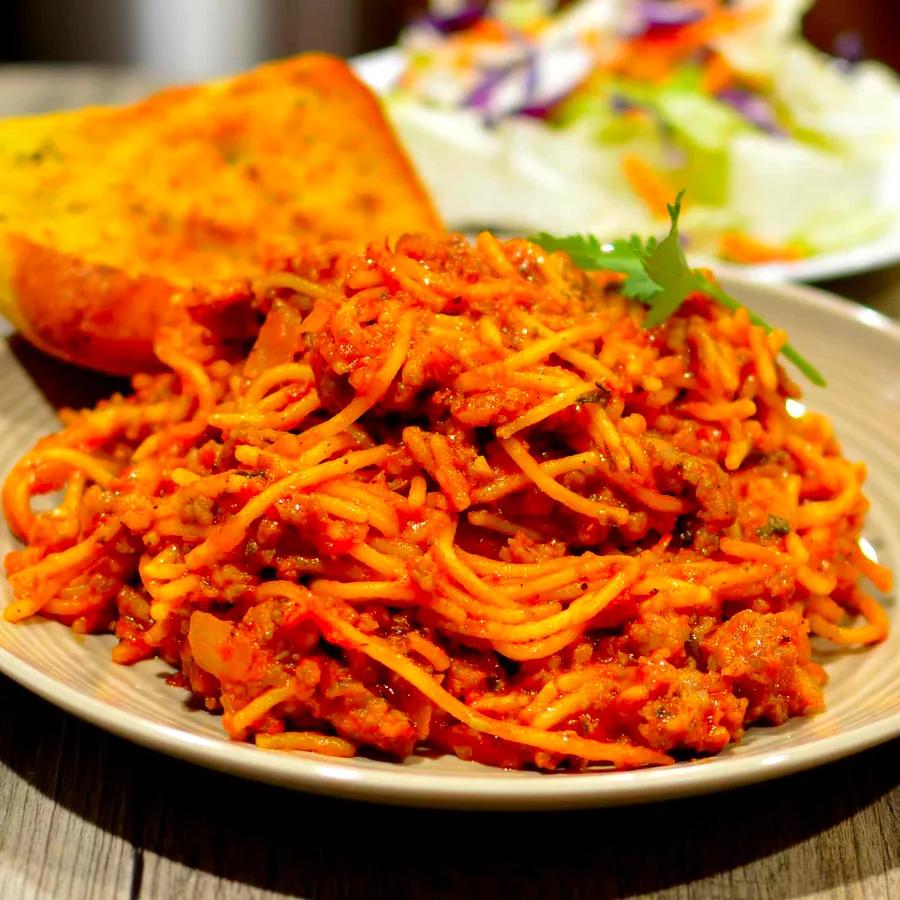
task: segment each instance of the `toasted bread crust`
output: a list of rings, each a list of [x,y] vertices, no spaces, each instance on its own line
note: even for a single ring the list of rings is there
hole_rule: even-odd
[[[130,107],[0,122],[0,173],[0,308],[34,344],[71,362],[117,374],[132,373],[153,367],[152,339],[177,294],[188,291],[215,293],[219,284],[261,273],[270,259],[289,254],[298,241],[314,239],[375,239],[411,231],[439,232],[441,223],[374,97],[340,59],[311,54],[264,66],[237,78],[200,87],[169,89]]]
[[[13,296],[17,301],[17,324],[25,337],[40,348],[67,361],[113,374],[126,374],[157,368],[159,364],[152,351],[153,336],[171,308],[171,301],[178,288],[165,280],[151,276],[130,274],[120,269],[91,263],[12,234],[7,242],[13,265],[10,281]]]

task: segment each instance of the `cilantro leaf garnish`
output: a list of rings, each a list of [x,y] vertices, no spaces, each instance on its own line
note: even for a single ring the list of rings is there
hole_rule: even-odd
[[[647,301],[662,289],[648,274],[642,260],[644,254],[656,247],[656,239],[651,237],[645,244],[636,234],[630,238],[617,240],[610,244],[601,244],[594,235],[574,235],[566,237],[559,237],[543,232],[530,239],[549,252],[563,251],[568,254],[574,263],[583,270],[595,270],[599,268],[620,273],[626,276],[625,293],[635,299]],[[602,267],[597,264],[597,259],[602,259]]]
[[[615,258],[616,270],[626,274],[625,287],[628,296],[649,303],[662,289],[642,261],[643,257],[656,251],[658,242],[652,236],[645,242],[635,235],[628,239],[615,241],[612,245],[612,254]]]
[[[643,324],[645,328],[658,326],[676,312],[693,293],[703,293],[730,309],[735,310],[744,306],[700,271],[689,266],[681,245],[678,229],[678,221],[681,212],[682,190],[673,204],[667,206],[671,222],[669,234],[658,243],[655,238],[644,240],[637,236],[603,244],[593,235],[574,235],[559,237],[542,232],[530,239],[548,252],[565,251],[578,267],[587,271],[594,270],[614,271],[624,275],[623,293],[627,296],[646,304],[649,308]],[[813,365],[788,344],[781,351],[814,385],[825,386],[825,379]],[[748,309],[751,322],[770,332],[773,328],[764,320]]]
[[[678,221],[681,210],[683,191],[676,198],[674,205],[666,204],[671,222],[670,232],[658,245],[649,252],[642,255],[642,262],[648,274],[661,288],[658,293],[647,299],[650,309],[643,326],[648,328],[657,326],[674,314],[688,297],[699,289],[697,273],[689,267],[680,243],[678,228]]]
[[[576,266],[585,270],[597,269],[595,263],[598,258],[603,257],[612,258],[612,254],[608,253],[595,235],[572,235],[564,237],[558,237],[546,232],[542,232],[529,238],[548,252],[564,252],[568,254]]]

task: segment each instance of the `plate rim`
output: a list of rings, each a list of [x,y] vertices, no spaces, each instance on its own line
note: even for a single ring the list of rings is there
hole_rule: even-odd
[[[148,719],[59,681],[11,651],[0,647],[0,671],[24,688],[82,720],[149,749],[214,770],[288,788],[335,797],[395,805],[450,809],[535,810],[629,805],[728,790],[812,768],[846,757],[900,736],[900,712],[889,713],[874,721],[797,746],[763,752],[751,757],[721,755],[667,767],[626,771],[514,775],[481,767],[471,772],[436,773],[401,764],[383,768],[355,766],[349,761],[334,762],[314,754],[269,751],[221,738],[214,738]],[[730,275],[722,281],[733,291],[767,292],[814,312],[826,312],[888,336],[900,346],[900,323],[876,311],[814,287],[788,284],[772,285]],[[781,728],[802,728],[803,718],[795,718]],[[178,690],[172,689],[173,704],[180,701]],[[764,731],[759,727],[750,730],[749,737]]]

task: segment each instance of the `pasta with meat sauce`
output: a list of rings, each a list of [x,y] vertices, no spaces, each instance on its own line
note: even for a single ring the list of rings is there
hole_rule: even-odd
[[[6,560],[14,594],[6,618],[50,617],[83,632],[115,631],[119,664],[160,656],[177,671],[172,678],[219,712],[228,735],[269,748],[404,758],[417,751],[444,752],[495,766],[579,769],[597,763],[628,769],[721,750],[756,722],[778,723],[822,709],[825,673],[812,657],[810,635],[857,646],[885,638],[887,615],[862,586],[864,578],[885,590],[891,575],[859,550],[865,512],[862,466],[844,459],[826,418],[790,415],[785,402],[800,393],[776,359],[787,338],[697,293],[661,326],[643,329],[644,306],[622,297],[620,275],[579,271],[566,255],[484,233],[477,238],[406,236],[393,245],[326,244],[303,251],[258,280],[189,313],[189,324],[159,334],[154,351],[170,372],[135,377],[132,393],[65,416],[64,427],[24,456],[4,485],[7,520],[25,545]],[[54,491],[62,498],[52,511],[33,511],[32,497]]]

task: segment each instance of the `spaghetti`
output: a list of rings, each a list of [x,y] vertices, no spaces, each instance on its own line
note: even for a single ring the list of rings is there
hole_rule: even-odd
[[[578,768],[601,763],[623,768],[667,763],[680,753],[716,753],[756,721],[776,722],[821,710],[825,672],[812,659],[810,632],[842,645],[878,642],[887,634],[886,613],[862,588],[864,578],[887,590],[891,574],[861,554],[858,541],[866,510],[862,467],[845,460],[824,417],[789,415],[785,402],[799,393],[776,360],[785,337],[696,294],[659,328],[642,329],[643,308],[621,296],[616,275],[582,273],[564,255],[483,234],[472,247],[462,238],[409,237],[360,252],[335,244],[301,255],[258,283],[223,300],[217,316],[199,311],[189,327],[159,335],[157,352],[171,372],[135,377],[133,393],[65,417],[65,429],[44,439],[16,465],[3,490],[7,519],[25,545],[5,561],[14,593],[7,619],[46,615],[83,632],[115,630],[120,664],[160,655],[177,670],[172,679],[203,699],[231,736],[269,748],[349,756],[361,750],[402,758],[421,748],[506,767]],[[32,497],[61,491],[59,506],[36,513]],[[248,324],[236,337],[214,324],[229,318]]]

